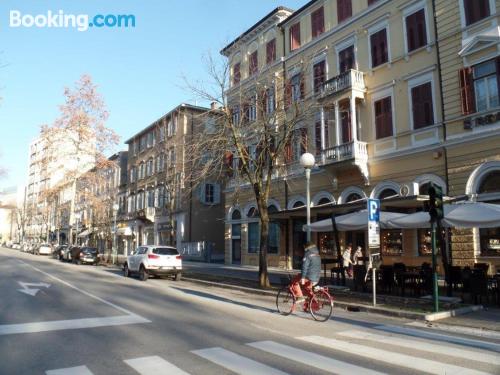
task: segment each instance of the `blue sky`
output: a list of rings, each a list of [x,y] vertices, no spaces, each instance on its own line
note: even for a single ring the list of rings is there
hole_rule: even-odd
[[[84,73],[90,74],[104,98],[110,113],[108,124],[121,136],[124,141],[181,102],[194,103],[194,97],[184,87],[182,74],[193,80],[206,79],[201,57],[209,51],[215,53],[279,4],[296,10],[308,0],[121,0],[117,1],[91,0],[56,1],[28,0],[1,0],[0,5],[0,66],[0,95],[3,99],[0,103],[0,165],[8,170],[8,176],[0,180],[0,188],[24,183],[27,177],[29,144],[38,134],[40,125],[53,123],[58,114],[58,105],[63,103],[63,87],[72,85]],[[93,28],[83,32],[68,28],[9,28],[9,15],[11,10],[19,10],[22,15],[46,14],[50,10],[54,12],[61,10],[66,14],[133,14],[136,18],[136,28]]]

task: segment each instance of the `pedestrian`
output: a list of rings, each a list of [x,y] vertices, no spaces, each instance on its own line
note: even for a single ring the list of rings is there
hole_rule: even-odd
[[[356,265],[363,265],[363,257],[362,248],[361,246],[357,246],[357,248],[353,255],[353,264]]]
[[[351,259],[352,245],[353,244],[348,244],[344,251],[342,256],[343,260],[343,264],[344,270],[346,270],[349,277],[352,277],[352,265],[353,263]]]
[[[304,290],[309,297],[312,295],[312,288],[320,281],[321,264],[321,260],[318,249],[314,243],[309,242],[304,246],[305,253],[303,259],[301,274],[296,276],[292,281],[293,285],[294,294],[297,298],[297,302],[300,302],[304,300],[301,285],[304,287]]]

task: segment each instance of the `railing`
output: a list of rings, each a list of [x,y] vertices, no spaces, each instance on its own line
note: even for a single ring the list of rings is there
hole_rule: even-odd
[[[325,159],[325,163],[338,162],[349,160],[363,160],[363,161],[368,159],[367,146],[367,142],[354,141],[322,150],[322,155]]]
[[[364,76],[363,72],[351,69],[338,75],[324,82],[322,89],[320,92],[320,97],[326,97],[340,92],[347,89],[356,89],[363,90],[365,89]]]

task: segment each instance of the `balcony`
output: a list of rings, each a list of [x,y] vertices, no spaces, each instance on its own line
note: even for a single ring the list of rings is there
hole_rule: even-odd
[[[355,141],[351,141],[351,142],[332,147],[323,150],[320,156],[321,160],[317,163],[324,166],[332,164],[351,161],[354,165],[358,167],[366,182],[369,183],[368,157],[367,146],[367,142]]]
[[[320,98],[325,98],[329,96],[335,95],[345,90],[356,90],[363,91],[365,90],[364,73],[353,69],[351,69],[336,76],[324,82],[323,86],[320,92]]]

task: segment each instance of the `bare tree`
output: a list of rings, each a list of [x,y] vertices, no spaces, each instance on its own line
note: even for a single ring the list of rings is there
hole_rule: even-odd
[[[287,173],[288,166],[294,163],[292,152],[298,147],[303,151],[307,150],[307,139],[303,130],[316,111],[310,101],[303,100],[309,96],[305,91],[304,77],[308,67],[303,64],[299,67],[302,72],[292,80],[285,77],[283,72],[255,74],[253,79],[246,80],[244,84],[230,88],[228,84],[229,78],[229,66],[227,62],[215,60],[212,56],[208,56],[205,62],[210,82],[192,83],[186,80],[187,86],[197,97],[217,105],[211,112],[217,119],[211,127],[203,132],[194,134],[187,153],[196,167],[192,169],[191,180],[198,182],[211,175],[225,175],[229,179],[228,184],[236,189],[248,188],[252,190],[258,210],[260,225],[259,272],[259,283],[261,287],[269,287],[267,264],[269,226],[268,201],[273,181]]]
[[[118,135],[111,129],[105,126],[108,115],[104,102],[90,76],[84,74],[72,89],[66,88],[64,92],[65,102],[60,107],[60,117],[50,126],[43,126],[41,130],[42,139],[52,151],[48,152],[50,156],[49,164],[55,173],[63,173],[59,177],[59,185],[70,189],[70,216],[75,213],[76,182],[78,177],[96,165],[106,163],[106,154],[111,153],[119,141]]]

